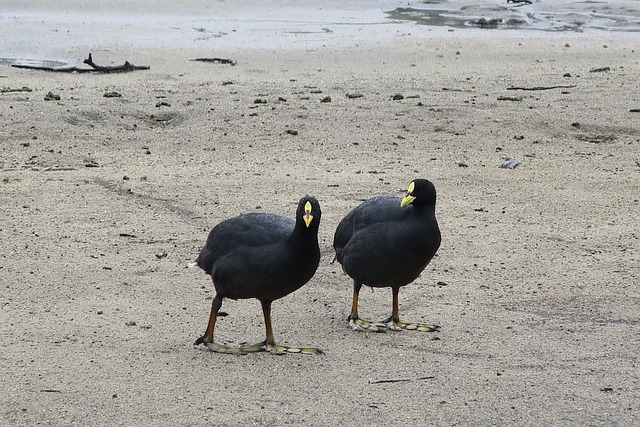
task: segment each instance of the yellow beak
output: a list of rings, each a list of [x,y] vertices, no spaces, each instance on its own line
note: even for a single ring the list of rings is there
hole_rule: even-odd
[[[401,203],[401,207],[404,207],[412,203],[415,199],[415,197],[409,194],[408,194],[402,199]]]
[[[313,216],[311,213],[312,208],[311,203],[307,201],[305,205],[305,211],[304,220],[307,227],[309,227],[311,223],[313,220]]]

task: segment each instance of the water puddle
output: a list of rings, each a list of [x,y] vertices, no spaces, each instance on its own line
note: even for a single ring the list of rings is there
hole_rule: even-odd
[[[66,62],[51,60],[20,58],[6,58],[0,57],[0,66],[23,65],[41,67],[60,67],[68,65]]]
[[[587,1],[548,6],[539,3],[529,4],[518,3],[514,6],[507,6],[480,4],[476,5],[471,4],[458,7],[445,8],[448,3],[427,4],[425,8],[404,7],[385,12],[388,19],[411,22],[422,25],[459,28],[500,29],[508,30],[521,29],[559,32],[564,31],[578,32],[588,29],[629,32],[640,32],[640,11],[627,7],[612,8],[607,6],[606,2]]]
[[[486,29],[493,28],[516,28],[527,23],[523,20],[515,18],[507,18],[509,19],[491,17],[466,15],[463,13],[450,10],[440,9],[397,8],[397,9],[387,12],[389,18],[402,21],[412,21],[422,25],[451,27],[455,28],[474,27]]]

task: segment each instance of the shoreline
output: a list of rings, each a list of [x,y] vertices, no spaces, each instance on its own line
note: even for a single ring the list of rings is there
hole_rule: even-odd
[[[365,7],[354,7],[348,2],[331,2],[325,7],[312,3],[285,3],[282,7],[250,1],[231,4],[223,2],[208,6],[197,1],[189,2],[179,9],[172,2],[161,2],[151,11],[144,3],[111,1],[102,5],[102,10],[87,8],[81,3],[67,1],[64,5],[43,9],[38,3],[22,2],[19,7],[7,8],[2,19],[2,36],[9,41],[3,54],[7,58],[54,60],[72,62],[77,51],[97,51],[104,49],[123,51],[156,51],[181,50],[195,52],[233,53],[241,50],[258,51],[345,49],[397,43],[397,37],[418,41],[432,38],[441,39],[556,39],[559,34],[568,39],[597,37],[606,40],[632,40],[640,29],[640,18],[637,23],[628,17],[638,5],[628,1],[586,5],[569,2],[553,6],[535,3],[526,7],[506,6],[498,1],[480,4],[468,1],[451,2],[446,4],[401,5],[392,1],[379,1]],[[468,23],[480,18],[500,22],[498,29],[480,29]],[[611,32],[589,27],[589,20],[611,20]],[[575,31],[550,31],[543,28],[552,26],[573,26]],[[634,31],[615,31],[616,25],[621,26],[626,22]],[[511,21],[521,21],[526,23],[523,27],[507,25]]]

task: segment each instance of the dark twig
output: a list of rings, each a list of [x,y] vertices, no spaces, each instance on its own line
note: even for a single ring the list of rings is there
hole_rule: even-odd
[[[125,72],[137,70],[146,70],[150,68],[149,66],[136,66],[132,64],[127,61],[122,65],[116,66],[99,66],[93,62],[91,53],[89,53],[89,57],[82,62],[90,66],[97,71],[106,72],[104,73],[115,72]]]
[[[88,57],[82,62],[88,65],[92,68],[79,68],[74,66],[70,67],[56,67],[38,66],[15,64],[10,65],[16,68],[37,70],[55,72],[81,73],[94,72],[111,73],[128,72],[136,70],[147,70],[151,68],[148,66],[137,66],[132,64],[127,61],[122,65],[112,66],[103,66],[93,63],[91,52]]]
[[[22,69],[27,69],[44,71],[55,72],[79,72],[77,73],[96,71],[89,69],[80,69],[76,67],[55,67],[37,66],[18,64],[11,64],[11,67]]]
[[[525,87],[508,87],[507,90],[517,90],[534,91],[538,91],[554,89],[565,88],[574,88],[578,86],[576,85],[559,85],[557,86],[547,86]]]
[[[389,383],[408,382],[422,380],[433,379],[436,377],[432,376],[426,376],[422,377],[414,378],[396,379],[392,379],[380,380],[369,381],[369,384],[376,384]]]
[[[237,65],[237,61],[232,59],[224,58],[219,58],[215,57],[213,58],[199,58],[191,59],[191,61],[208,62],[225,64],[229,64],[233,66]]]

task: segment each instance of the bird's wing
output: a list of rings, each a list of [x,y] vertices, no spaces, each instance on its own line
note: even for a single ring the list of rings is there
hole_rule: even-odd
[[[271,245],[286,238],[294,228],[294,221],[289,218],[280,215],[268,213],[249,213],[225,220],[212,229],[205,245],[201,251],[196,262],[207,274],[211,274],[211,268],[219,256],[241,250],[245,251],[249,248],[257,248]]]
[[[334,235],[334,248],[338,251],[345,247],[351,238],[357,233],[375,224],[397,220],[403,217],[406,213],[406,209],[400,206],[401,199],[396,197],[378,196],[364,202],[348,213],[341,221],[338,226]]]

